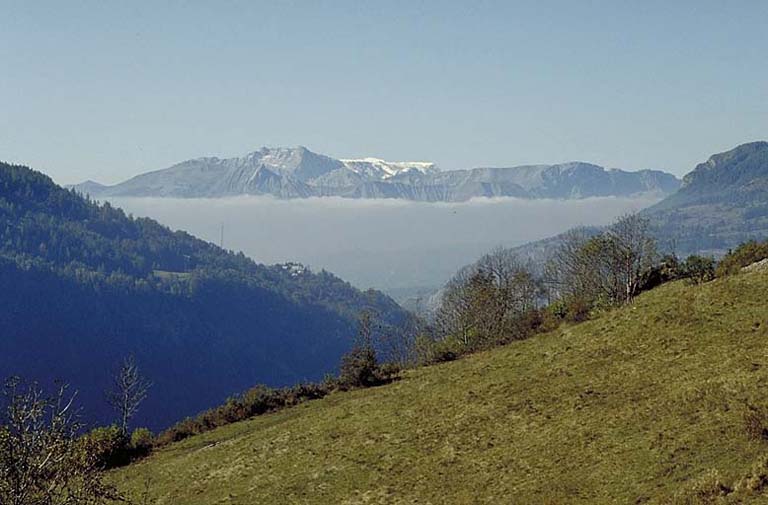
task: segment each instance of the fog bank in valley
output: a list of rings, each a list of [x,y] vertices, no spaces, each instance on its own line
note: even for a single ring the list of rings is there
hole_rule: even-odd
[[[219,244],[222,224],[224,228],[224,248],[243,252],[259,262],[270,263],[298,261],[318,270],[324,268],[362,288],[373,287],[398,295],[439,286],[460,267],[496,245],[512,246],[553,235],[578,225],[606,225],[620,214],[652,205],[657,200],[649,198],[592,198],[580,200],[529,200],[512,198],[478,199],[460,203],[426,203],[395,200],[359,200],[336,198],[320,198],[281,200],[270,197],[245,196],[216,199],[112,198],[112,203],[137,216],[151,217],[174,229],[183,229],[201,238]]]

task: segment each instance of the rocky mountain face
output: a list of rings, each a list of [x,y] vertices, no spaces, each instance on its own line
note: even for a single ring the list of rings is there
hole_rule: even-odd
[[[706,204],[736,204],[750,206],[768,204],[768,142],[760,141],[741,145],[729,151],[713,155],[707,161],[696,166],[694,170],[686,175],[679,191],[655,206],[656,209],[668,209]]]
[[[655,225],[659,239],[668,243],[681,254],[698,253],[719,255],[747,240],[768,238],[768,142],[763,141],[744,144],[726,152],[715,154],[684,177],[682,186],[679,191],[644,211]]]
[[[579,162],[561,164],[441,171],[431,162],[389,162],[374,158],[340,160],[312,152],[305,148],[264,148],[242,157],[225,159],[211,157],[186,161],[165,169],[143,174],[113,186],[103,186],[91,181],[75,186],[79,191],[95,197],[125,196],[194,198],[199,197],[222,197],[240,195],[270,195],[280,198],[305,198],[315,196],[334,196],[350,198],[393,198],[417,201],[438,202],[464,201],[478,197],[504,197],[569,199],[599,196],[629,196],[643,193],[670,194],[678,189],[680,182],[675,176],[660,171],[646,170],[630,172]]]

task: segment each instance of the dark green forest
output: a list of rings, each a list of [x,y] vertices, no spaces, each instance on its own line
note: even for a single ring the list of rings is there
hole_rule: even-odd
[[[46,381],[65,378],[78,391],[94,422],[109,422],[110,411],[102,396],[113,368],[125,355],[133,354],[154,385],[136,423],[157,428],[218,403],[230,394],[259,383],[279,386],[319,378],[335,369],[341,355],[349,349],[359,313],[365,309],[376,313],[383,327],[398,327],[410,316],[384,294],[371,290],[362,292],[326,271],[315,273],[295,265],[260,265],[242,254],[224,250],[181,231],[173,231],[150,219],[132,217],[106,203],[100,204],[53,183],[50,178],[26,167],[0,163],[0,320],[0,376],[17,374]]]

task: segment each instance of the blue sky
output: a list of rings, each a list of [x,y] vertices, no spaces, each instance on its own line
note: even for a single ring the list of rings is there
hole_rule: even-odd
[[[768,139],[768,1],[453,2],[379,1],[327,2],[0,2],[0,159],[28,164],[67,184],[90,178],[109,183],[200,155],[240,156],[263,145],[299,145],[337,157],[374,156],[395,160],[431,160],[446,168],[583,160],[626,169],[661,168],[682,175],[711,154],[750,140]]]

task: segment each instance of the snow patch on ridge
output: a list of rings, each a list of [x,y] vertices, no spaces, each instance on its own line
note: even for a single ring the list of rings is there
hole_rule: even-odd
[[[367,157],[359,159],[342,159],[340,160],[349,170],[362,175],[370,176],[382,179],[387,179],[404,172],[415,171],[425,174],[437,172],[438,170],[437,166],[431,162],[416,161],[396,162],[390,162],[377,158]]]

